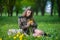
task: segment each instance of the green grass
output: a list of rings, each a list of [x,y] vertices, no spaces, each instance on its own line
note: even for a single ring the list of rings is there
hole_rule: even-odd
[[[59,40],[60,38],[60,18],[57,16],[52,16],[54,17],[49,16],[45,15],[47,16],[41,16],[37,15],[39,16],[34,16],[34,18],[36,22],[38,25],[38,29],[40,29],[47,33],[47,34],[51,34],[53,36],[49,37],[39,37],[41,38],[28,37],[28,40]],[[12,17],[2,16],[4,17],[0,17],[0,38],[2,38],[4,40],[12,40],[14,39],[9,39],[7,33],[8,29],[14,29],[12,28],[19,29],[18,24],[18,17],[14,17],[16,16]]]

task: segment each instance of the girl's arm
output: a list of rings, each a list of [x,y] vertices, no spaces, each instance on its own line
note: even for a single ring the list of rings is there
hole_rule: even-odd
[[[22,25],[22,21],[21,23],[20,18],[18,18],[18,24],[21,29],[25,29],[29,27],[30,25],[30,23],[28,23],[24,25]]]
[[[32,21],[33,19],[33,23],[30,24],[35,28],[37,28],[37,24],[33,18]]]

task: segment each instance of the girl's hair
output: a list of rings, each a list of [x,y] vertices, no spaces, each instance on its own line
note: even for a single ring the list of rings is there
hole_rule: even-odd
[[[31,9],[27,9],[23,12],[23,16],[28,18],[32,18],[33,16],[33,10]],[[27,11],[30,10],[31,11],[31,15],[29,17],[25,16],[27,15]]]

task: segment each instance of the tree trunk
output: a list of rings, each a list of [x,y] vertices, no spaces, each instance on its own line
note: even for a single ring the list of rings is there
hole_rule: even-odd
[[[19,11],[17,9],[16,12],[16,16],[18,16]]]
[[[38,15],[38,9],[36,9],[36,15]]]
[[[51,5],[51,16],[53,16],[53,2]]]
[[[0,16],[2,16],[2,12],[0,12]]]
[[[60,4],[58,7],[58,15],[60,18]]]
[[[57,9],[58,13],[59,18],[60,16],[60,0],[57,0],[57,5],[58,11]]]
[[[15,4],[16,0],[8,0],[9,3],[7,4],[8,8],[7,6],[8,10],[8,16],[14,16],[12,15],[13,13],[13,8]]]
[[[10,12],[8,12],[8,16],[12,16],[12,13]]]
[[[47,0],[41,0],[40,7],[41,11],[41,15],[44,16],[45,11],[45,7],[47,2]]]
[[[10,7],[8,10],[8,16],[12,16],[13,11],[13,7]]]
[[[53,16],[53,9],[55,0],[51,0],[51,16]]]
[[[45,8],[43,7],[41,7],[41,15],[44,16],[45,10]]]
[[[2,13],[0,13],[0,16],[2,16]]]
[[[44,16],[44,12],[45,14],[44,9],[41,13],[42,16]]]
[[[0,7],[0,16],[2,16],[2,11]]]
[[[3,10],[2,6],[0,6],[0,16],[2,16],[2,12]]]

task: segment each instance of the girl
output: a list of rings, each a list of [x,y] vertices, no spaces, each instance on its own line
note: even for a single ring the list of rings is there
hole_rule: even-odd
[[[31,27],[30,31],[31,29],[32,31],[30,32],[32,32],[34,37],[39,36],[46,35],[48,35],[41,30],[38,30],[37,27],[37,25],[33,18],[33,11],[30,9],[26,9],[22,16],[21,15],[18,19],[18,23],[21,30],[22,29],[24,33],[28,34],[29,36],[30,33],[29,28]]]

